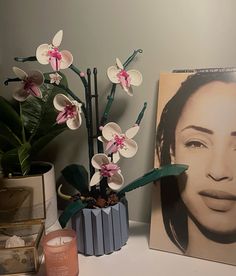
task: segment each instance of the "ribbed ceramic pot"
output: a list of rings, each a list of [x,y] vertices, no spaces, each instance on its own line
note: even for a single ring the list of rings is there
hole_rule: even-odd
[[[125,245],[128,239],[128,210],[127,201],[123,199],[122,201],[114,205],[105,208],[91,209],[86,208],[77,213],[72,219],[72,228],[76,231],[77,235],[77,241],[78,251],[86,255],[93,255],[98,256],[111,253],[120,249]]]

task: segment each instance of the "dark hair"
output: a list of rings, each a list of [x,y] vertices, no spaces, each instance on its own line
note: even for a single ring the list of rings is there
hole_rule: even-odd
[[[188,76],[186,80],[181,85],[176,93],[165,106],[162,112],[159,124],[157,130],[157,137],[156,144],[157,154],[161,165],[171,164],[171,157],[170,152],[175,152],[175,134],[176,126],[181,115],[183,109],[189,97],[201,87],[213,81],[219,81],[227,83],[236,82],[236,72],[226,71],[219,71],[215,72],[198,72]],[[167,233],[172,242],[183,252],[187,249],[188,241],[187,216],[187,210],[181,199],[176,177],[169,177],[161,180],[161,199],[163,219],[164,225]]]

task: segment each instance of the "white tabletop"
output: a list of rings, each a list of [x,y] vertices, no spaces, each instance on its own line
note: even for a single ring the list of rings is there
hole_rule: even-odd
[[[178,255],[149,249],[148,243],[149,235],[149,224],[130,221],[130,236],[126,245],[121,248],[122,249],[109,255],[98,256],[100,257],[78,255],[79,261],[79,268],[80,272],[79,275],[84,276],[102,276],[106,275],[115,276],[184,276],[197,276],[201,275],[206,276],[236,276],[236,266],[228,265],[209,261],[188,257]],[[45,276],[44,264],[42,264],[39,271],[38,276]]]

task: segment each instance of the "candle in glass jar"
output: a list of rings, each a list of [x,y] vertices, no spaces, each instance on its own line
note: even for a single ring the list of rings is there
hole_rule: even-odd
[[[45,264],[47,276],[77,276],[79,272],[78,263],[77,247],[76,240],[76,234],[74,230],[68,229],[64,229],[51,232],[44,237],[43,244],[45,260]]]

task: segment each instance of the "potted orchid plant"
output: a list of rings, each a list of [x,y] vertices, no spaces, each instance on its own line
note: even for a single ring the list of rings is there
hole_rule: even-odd
[[[116,64],[107,68],[107,75],[112,84],[111,88],[103,114],[99,117],[98,110],[97,70],[95,67],[92,73],[90,69],[85,73],[73,65],[73,56],[68,50],[58,50],[62,40],[63,32],[59,31],[53,38],[52,43],[40,45],[36,51],[36,56],[14,59],[19,62],[36,61],[42,64],[50,64],[53,72],[43,74],[39,71],[25,72],[17,67],[12,68],[17,78],[7,79],[6,83],[17,81],[19,86],[13,97],[20,103],[16,109],[4,99],[0,97],[0,122],[5,128],[3,142],[10,142],[10,146],[2,143],[2,135],[0,142],[1,165],[5,175],[12,174],[27,174],[30,170],[30,163],[36,153],[55,137],[66,129],[76,130],[85,122],[87,133],[88,153],[90,162],[87,170],[84,164],[71,164],[62,170],[62,174],[67,182],[77,189],[77,193],[73,195],[63,195],[60,184],[58,191],[59,195],[70,202],[58,220],[64,228],[71,217],[74,229],[84,228],[86,223],[91,225],[89,229],[77,232],[80,245],[79,249],[82,253],[99,255],[119,249],[127,240],[128,219],[125,193],[163,177],[171,175],[177,175],[185,171],[187,167],[183,165],[171,165],[158,169],[154,169],[125,186],[125,181],[118,163],[121,158],[132,158],[137,152],[138,148],[137,144],[133,138],[138,134],[147,103],[144,104],[134,123],[123,132],[117,123],[108,121],[109,113],[115,97],[116,89],[118,85],[129,97],[133,97],[133,87],[141,85],[142,81],[142,74],[137,70],[127,68],[137,55],[143,51],[139,49],[134,51],[123,64],[117,57]],[[69,68],[79,77],[84,87],[85,103],[78,96],[70,90],[65,76],[60,70]],[[7,125],[6,115],[11,115],[14,119]],[[94,93],[91,87],[92,77],[94,78]],[[107,232],[113,224],[112,234]],[[91,219],[93,216],[97,217],[99,221]],[[96,235],[91,229],[97,229]],[[110,240],[106,238],[101,242],[104,238],[113,236]],[[123,229],[118,234],[117,229]],[[92,239],[95,244],[90,244]],[[113,246],[111,240],[115,240]],[[98,213],[101,209],[103,213]],[[101,228],[105,225],[105,230]],[[108,245],[104,249],[104,244]],[[99,247],[99,243],[103,248]]]

